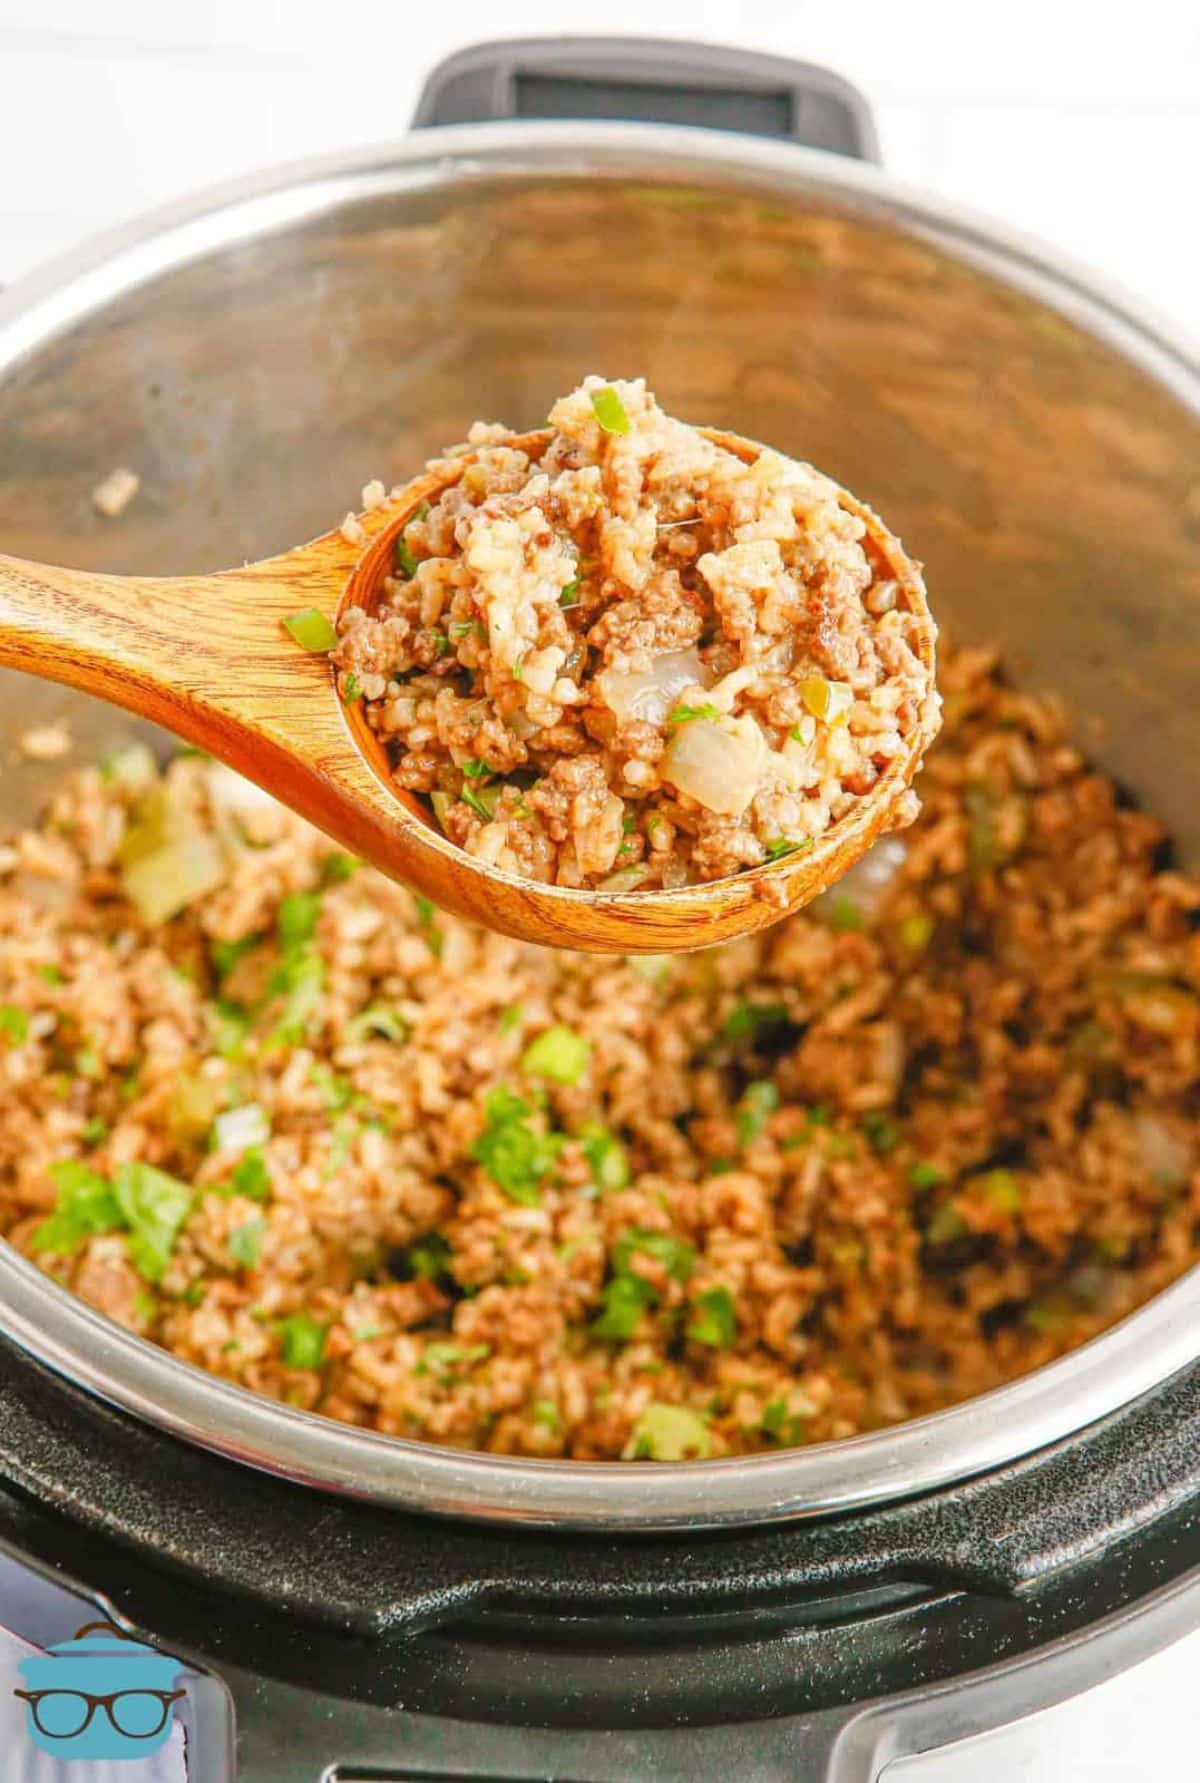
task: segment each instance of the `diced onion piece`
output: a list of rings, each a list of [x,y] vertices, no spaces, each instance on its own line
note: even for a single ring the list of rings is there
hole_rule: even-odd
[[[276,805],[277,801],[266,790],[220,762],[213,761],[206,765],[209,795],[213,802],[220,810],[235,813]]]
[[[264,1110],[257,1103],[248,1103],[220,1113],[213,1124],[216,1149],[228,1153],[241,1153],[255,1146],[265,1144],[270,1137],[270,1123]]]
[[[101,766],[101,775],[104,781],[111,785],[132,790],[140,790],[148,787],[158,779],[157,761],[146,743],[134,741],[116,750],[104,760]]]
[[[662,1462],[677,1462],[689,1459],[704,1459],[710,1455],[712,1446],[710,1433],[701,1415],[689,1408],[661,1403],[650,1403],[643,1411],[623,1452],[623,1459],[646,1458]]]
[[[873,845],[842,877],[829,891],[821,894],[810,906],[813,913],[827,920],[839,902],[852,904],[858,912],[862,925],[870,926],[876,919],[907,856],[907,844],[898,837],[885,837]]]
[[[831,727],[845,723],[853,706],[855,696],[852,688],[845,683],[829,681],[822,677],[805,677],[796,685],[808,712]]]
[[[597,882],[597,890],[613,894],[626,893],[637,889],[649,876],[650,869],[643,865],[634,865],[617,870]]]
[[[748,808],[758,788],[768,752],[764,737],[752,718],[746,718],[716,722],[701,718],[678,725],[661,763],[661,775],[679,790],[718,815],[739,816]]]
[[[657,726],[663,724],[685,690],[691,686],[705,686],[706,672],[697,650],[690,648],[664,653],[654,658],[648,670],[626,672],[608,671],[597,677],[597,687],[604,702],[621,721],[638,720]]]
[[[1188,1179],[1193,1165],[1192,1149],[1155,1114],[1140,1113],[1133,1119],[1139,1162],[1157,1184],[1167,1188],[1178,1188]]]
[[[122,869],[122,882],[125,893],[146,925],[153,926],[166,921],[219,886],[225,876],[226,866],[224,853],[214,837],[199,833],[167,844],[127,860]]]

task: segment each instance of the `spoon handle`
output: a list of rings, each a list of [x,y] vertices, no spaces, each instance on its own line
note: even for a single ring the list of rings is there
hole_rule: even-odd
[[[80,688],[162,725],[256,781],[357,853],[378,857],[383,845],[400,865],[414,850],[411,822],[365,764],[350,735],[323,655],[306,653],[283,629],[284,617],[310,606],[332,615],[340,587],[362,550],[331,534],[279,557],[218,574],[165,579],[119,576],[38,564],[0,555],[0,664]]]

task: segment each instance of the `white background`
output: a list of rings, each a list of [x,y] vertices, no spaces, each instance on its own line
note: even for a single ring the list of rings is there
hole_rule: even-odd
[[[1133,7],[1073,0],[951,0],[839,0],[836,4],[781,0],[592,0],[588,3],[406,4],[400,0],[86,0],[0,0],[0,282],[7,282],[88,233],[197,186],[274,161],[400,135],[405,131],[425,71],[449,51],[481,38],[572,30],[705,38],[821,62],[855,80],[874,105],[888,169],[1042,235],[1140,293],[1195,336],[1200,330],[1200,0],[1143,0]],[[1195,1696],[1200,1635],[1071,1706],[1049,1712],[1002,1736],[888,1771],[899,1783],[1136,1783],[1198,1774]]]

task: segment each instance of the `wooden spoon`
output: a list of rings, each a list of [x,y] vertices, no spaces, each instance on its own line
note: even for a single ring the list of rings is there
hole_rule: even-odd
[[[285,631],[282,621],[299,610],[314,607],[332,616],[354,603],[371,610],[391,569],[394,541],[419,504],[436,500],[477,458],[471,453],[440,462],[359,520],[364,538],[353,544],[338,530],[272,558],[220,573],[169,578],[118,576],[48,566],[0,556],[0,663],[71,685],[119,704],[184,737],[267,789],[350,850],[449,910],[524,940],[603,952],[654,953],[695,949],[764,927],[829,887],[896,821],[896,808],[937,728],[933,721],[920,723],[872,791],[807,852],[726,879],[676,889],[611,894],[541,885],[483,864],[447,841],[418,797],[395,787],[383,749],[359,706],[343,707],[325,656],[306,654]],[[865,546],[879,571],[898,581],[901,601],[921,616],[920,654],[932,677],[935,634],[919,569],[871,511],[842,491],[842,505],[866,522]],[[762,448],[737,436],[704,429],[715,442],[750,462]],[[536,458],[550,440],[545,429],[514,441]]]

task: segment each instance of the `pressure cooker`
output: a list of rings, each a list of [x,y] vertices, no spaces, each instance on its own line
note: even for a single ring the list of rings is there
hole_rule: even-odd
[[[644,374],[671,412],[773,441],[860,492],[920,551],[940,619],[958,639],[997,644],[1018,681],[1064,697],[1085,750],[1168,822],[1185,865],[1200,856],[1200,366],[1141,304],[1044,246],[888,178],[865,104],[841,79],[795,63],[680,44],[566,39],[478,46],[435,70],[406,139],[238,180],[120,229],[29,278],[0,298],[0,543],[19,555],[121,571],[191,572],[266,554],[323,529],[369,476],[398,480],[481,414],[532,426],[584,370]],[[867,1779],[891,1756],[933,1747],[1068,1696],[1200,1624],[1200,1281],[1191,1275],[1087,1347],[996,1392],[901,1426],[793,1452],[659,1467],[545,1462],[436,1448],[330,1422],[211,1378],[104,1319],[0,1242],[0,1623],[39,1622],[18,1572],[72,1603],[86,1597],[192,1667],[237,1714],[241,1777],[260,1783],[342,1778]],[[127,717],[66,690],[5,673],[0,710],[8,734],[62,718],[85,756],[129,734]],[[12,756],[0,776],[5,826],[34,815],[57,770]],[[136,464],[142,493],[118,526],[97,516],[88,496],[105,471]],[[227,1740],[190,1741],[192,1777],[226,1776]]]

